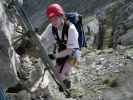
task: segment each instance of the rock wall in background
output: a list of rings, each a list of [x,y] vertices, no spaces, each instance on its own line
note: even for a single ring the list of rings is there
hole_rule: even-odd
[[[23,0],[24,2],[23,7],[25,10],[30,19],[35,27],[38,27],[47,21],[47,20],[46,16],[42,16],[44,15],[44,9],[46,9],[47,5],[52,2],[57,2],[59,3],[64,7],[65,11],[77,11],[84,15],[84,16],[89,15],[90,15],[95,12],[96,9],[99,8],[100,8],[110,3],[111,2],[113,1],[111,0],[68,0],[70,1],[66,0]]]

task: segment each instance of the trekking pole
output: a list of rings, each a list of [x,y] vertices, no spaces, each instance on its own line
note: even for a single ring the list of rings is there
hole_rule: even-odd
[[[21,8],[17,0],[13,0],[13,2],[15,6],[15,8],[19,16],[21,21],[22,21],[22,25],[23,24],[27,34],[25,35],[29,36],[36,46],[37,48],[38,53],[39,51],[39,55],[43,63],[46,67],[46,69],[47,67],[50,74],[58,86],[61,86],[64,91],[64,93],[63,91],[64,95],[68,97],[69,95],[70,97],[70,91],[68,91],[66,87],[62,81],[57,77],[56,78],[57,74],[57,71],[56,71],[52,62],[48,56],[46,51],[44,47],[42,45],[40,39],[36,33],[36,32],[29,20],[26,15],[22,8],[22,6]]]

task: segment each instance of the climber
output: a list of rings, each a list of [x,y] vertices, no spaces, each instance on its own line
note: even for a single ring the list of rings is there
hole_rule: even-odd
[[[49,4],[47,8],[46,14],[50,23],[47,27],[46,29],[41,36],[41,41],[45,47],[46,48],[50,47],[50,46],[55,44],[57,45],[56,50],[57,48],[55,55],[54,53],[48,56],[51,58],[56,58],[56,67],[58,74],[57,72],[57,77],[65,84],[68,89],[71,87],[71,83],[68,77],[70,72],[73,65],[78,64],[79,64],[80,60],[80,54],[78,40],[78,33],[75,27],[72,23],[68,22],[65,16],[63,8],[59,4],[55,3],[51,3],[53,4]],[[59,87],[59,90],[62,91],[61,87]]]

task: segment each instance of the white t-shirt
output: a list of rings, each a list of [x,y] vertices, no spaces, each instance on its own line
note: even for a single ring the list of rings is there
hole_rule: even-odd
[[[78,33],[74,25],[70,23],[68,31],[67,47],[68,48],[79,48],[78,39]],[[52,45],[56,43],[55,37],[54,36],[52,32],[52,24],[49,24],[46,29],[42,34],[41,37],[41,41],[44,47],[47,48],[48,48]],[[63,36],[62,35],[62,34],[59,30],[58,33],[59,37]]]

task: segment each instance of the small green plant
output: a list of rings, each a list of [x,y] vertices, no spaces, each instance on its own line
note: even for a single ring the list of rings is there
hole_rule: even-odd
[[[118,81],[118,77],[116,76],[113,76],[106,78],[103,80],[103,84],[104,84],[108,86],[113,88],[118,86],[117,79]]]

